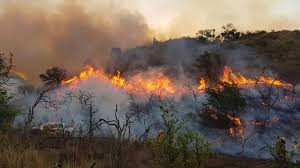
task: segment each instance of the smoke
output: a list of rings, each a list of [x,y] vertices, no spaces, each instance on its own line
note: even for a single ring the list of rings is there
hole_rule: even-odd
[[[38,83],[38,75],[51,66],[60,66],[65,68],[72,72],[80,70],[83,64],[88,63],[105,67],[109,58],[111,47],[129,48],[144,44],[150,41],[154,32],[154,28],[164,24],[167,28],[166,30],[157,28],[156,36],[164,35],[166,37],[172,37],[180,35],[192,35],[200,29],[209,28],[218,28],[227,23],[231,22],[243,30],[264,29],[291,29],[299,27],[299,22],[296,18],[284,13],[289,9],[291,5],[286,5],[286,8],[281,7],[283,2],[279,0],[275,2],[270,0],[256,1],[249,0],[241,2],[236,0],[228,2],[195,0],[190,0],[186,2],[178,1],[167,1],[163,2],[157,1],[150,2],[133,0],[118,1],[104,0],[100,2],[91,0],[85,1],[74,0],[54,1],[24,1],[1,1],[0,16],[1,25],[0,28],[0,50],[14,53],[17,71],[21,71],[34,83]],[[174,4],[174,8],[163,7],[170,3]]]
[[[1,3],[0,22],[2,23],[0,27],[0,46],[2,51],[11,52],[15,55],[15,63],[17,70],[26,74],[28,78],[36,83],[38,80],[37,76],[51,66],[61,66],[72,72],[80,70],[83,64],[88,62],[100,66],[104,66],[109,58],[111,48],[116,47],[127,48],[143,44],[149,41],[151,31],[141,15],[136,12],[131,12],[127,10],[115,7],[105,6],[105,4],[99,7],[97,13],[94,13],[79,1],[66,0],[61,3],[52,4],[51,2],[41,4],[36,1],[6,1]]]

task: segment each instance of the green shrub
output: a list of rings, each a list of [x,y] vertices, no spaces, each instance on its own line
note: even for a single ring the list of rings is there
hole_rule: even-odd
[[[191,168],[195,167],[200,168],[205,166],[205,161],[211,154],[210,150],[210,146],[207,141],[205,141],[203,137],[193,132],[189,131],[182,133],[183,127],[183,123],[175,117],[174,112],[174,107],[168,108],[162,108],[161,109],[163,113],[162,116],[164,123],[164,129],[160,132],[155,140],[154,140],[152,148],[153,150],[155,167],[160,168]]]
[[[298,152],[300,147],[292,149],[291,151],[287,150],[286,145],[286,141],[284,137],[277,137],[277,138],[274,145],[270,147],[270,152],[274,160],[274,164],[273,167],[276,168],[299,168],[300,166],[298,162],[296,163],[298,164],[292,163],[292,162],[297,151]],[[296,141],[294,145],[297,146],[299,145],[297,141]]]
[[[10,127],[16,116],[18,111],[17,110],[14,106],[11,101],[12,97],[7,93],[7,88],[6,90],[7,84],[8,80],[9,82],[10,76],[10,72],[13,67],[12,60],[13,62],[13,55],[11,54],[10,53],[8,57],[7,55],[1,52],[0,53],[0,131],[6,130]]]
[[[18,111],[10,102],[12,97],[8,96],[7,92],[3,89],[0,89],[0,130],[4,131],[11,127],[12,123],[13,122],[15,118],[18,113]]]
[[[220,82],[215,85],[215,86],[211,88],[207,88],[205,92],[207,96],[207,100],[205,104],[204,105],[204,109],[211,109],[218,112],[226,114],[226,115],[229,114],[233,116],[236,116],[238,112],[243,111],[246,105],[246,102],[240,91],[240,89],[237,85],[224,82]]]

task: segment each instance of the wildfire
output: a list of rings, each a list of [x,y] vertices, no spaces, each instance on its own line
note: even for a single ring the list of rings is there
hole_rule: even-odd
[[[240,136],[238,137],[243,137],[245,135],[246,129],[243,125],[242,127],[242,124],[240,118],[231,116],[232,115],[227,115],[228,119],[232,121],[231,122],[235,124],[236,127],[230,127],[228,130],[229,135],[233,137]]]
[[[204,79],[200,79],[199,81],[198,90],[200,90],[200,91],[205,89],[206,87],[206,83]]]
[[[246,128],[242,126],[241,127],[237,127],[237,128],[232,127],[228,129],[228,132],[231,137],[238,137],[236,136],[240,137],[244,137],[246,132]]]
[[[227,116],[236,126],[240,126],[241,125],[241,121],[240,118],[236,117],[234,117],[232,116],[227,114]]]
[[[77,76],[72,77],[69,79],[62,81],[62,85],[72,84],[76,84],[75,85],[80,81],[86,79],[90,77],[95,77],[101,80],[108,80],[108,78],[103,71],[99,70],[100,69],[95,70],[92,66],[88,65],[86,67],[85,65],[84,71],[83,71]]]
[[[161,73],[156,73],[148,75],[144,75],[140,73],[130,78],[126,86],[124,87],[127,91],[137,93],[144,93],[144,92],[157,95],[162,96],[172,95],[178,90],[168,77],[164,75]]]
[[[120,72],[118,71],[116,75],[107,75],[104,71],[100,69],[96,69],[89,65],[84,68],[84,70],[78,75],[61,82],[64,85],[72,84],[71,85],[75,86],[81,81],[90,77],[93,77],[103,81],[109,82],[117,88],[124,89],[129,92],[138,93],[146,92],[147,93],[152,93],[157,95],[164,96],[172,95],[176,93],[180,93],[180,88],[175,86],[172,82],[169,77],[159,72],[154,73],[147,75],[140,73],[131,77],[127,81],[122,77]],[[230,67],[225,66],[222,81],[230,83],[234,83],[240,85],[246,85],[255,84],[257,81],[246,77],[240,74],[236,75],[233,73]],[[271,84],[284,87],[291,86],[290,84],[276,80],[270,77],[263,76],[259,78],[258,82],[262,83]],[[197,88],[199,91],[203,91],[207,87],[205,79],[200,79]]]
[[[124,79],[120,76],[120,72],[118,71],[117,75],[113,76],[112,81],[111,79],[112,84],[116,86],[117,88],[121,88],[125,86],[126,85],[125,80],[126,79]]]
[[[155,94],[161,96],[165,96],[174,94],[177,89],[175,87],[169,78],[161,73],[157,73],[153,74],[150,76],[145,76],[142,74],[138,74],[133,76],[128,80],[127,81],[122,77],[120,72],[118,71],[116,75],[108,75],[104,73],[104,71],[98,69],[94,69],[93,67],[88,65],[85,68],[79,75],[70,78],[66,80],[62,81],[62,85],[70,85],[75,87],[79,82],[86,79],[91,77],[96,78],[102,81],[108,82],[115,86],[116,88],[123,89],[129,92],[140,93],[148,93]]]
[[[177,86],[172,82],[171,78],[170,78],[161,72],[157,71],[149,74],[145,73],[139,73],[134,75],[127,78],[122,77],[119,71],[115,75],[107,74],[101,69],[96,69],[89,65],[87,65],[81,73],[66,80],[62,81],[62,85],[70,85],[76,87],[79,82],[88,78],[92,77],[110,83],[115,87],[119,89],[123,89],[128,92],[137,94],[141,93],[148,93],[157,95],[162,96],[168,96],[176,94],[178,95],[186,92],[181,89],[184,87]],[[246,77],[239,73],[237,75],[233,73],[231,68],[225,65],[223,76],[221,81],[230,83],[234,83],[240,85],[252,85],[257,82],[261,83],[270,84],[283,87],[289,87],[293,85],[277,80],[267,76],[262,76],[257,80],[251,79]],[[198,86],[194,86],[200,91],[204,91],[207,86],[205,80],[201,78],[199,81]]]
[[[91,77],[98,79],[105,82],[109,83],[118,89],[122,89],[130,93],[139,94],[143,94],[147,93],[162,96],[180,95],[185,93],[182,86],[175,85],[171,78],[159,71],[147,72],[143,72],[124,78],[119,71],[115,75],[107,74],[101,69],[96,69],[91,66],[86,66],[82,72],[78,75],[70,78],[66,80],[62,81],[62,85],[75,86],[81,81]],[[253,85],[257,83],[270,84],[281,87],[291,87],[292,85],[286,82],[280,81],[268,76],[262,76],[257,79],[258,80],[245,77],[240,73],[234,74],[231,68],[225,65],[223,75],[221,81],[239,85],[240,86],[246,86]],[[229,135],[233,137],[244,137],[246,129],[247,122],[242,123],[240,118],[229,115],[227,115],[228,119],[235,125],[227,130]],[[198,85],[194,86],[198,91],[202,91],[207,88],[206,81],[202,77],[199,81]],[[263,124],[258,121],[253,121],[248,124],[259,126]],[[213,118],[216,117],[217,120],[217,116],[212,116]],[[270,121],[266,121],[269,123]]]
[[[258,80],[248,78],[239,73],[237,75],[233,73],[231,68],[227,66],[225,66],[224,69],[222,81],[224,82],[237,84],[238,85],[252,85],[257,83],[272,84],[276,86],[285,87],[291,87],[293,86],[289,83],[284,82],[279,80],[277,80],[271,77],[267,76],[262,76],[258,78]]]

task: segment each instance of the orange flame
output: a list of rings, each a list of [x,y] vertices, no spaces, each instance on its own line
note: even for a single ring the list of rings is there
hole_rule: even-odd
[[[227,114],[227,116],[236,126],[240,126],[241,125],[241,121],[240,118],[236,117],[234,117],[232,116]]]
[[[234,125],[238,127],[232,127],[228,129],[228,132],[230,136],[234,137],[238,136],[243,137],[245,134],[246,128],[243,126],[242,125],[240,118],[236,117],[234,117],[230,115],[227,114],[228,120],[229,118],[232,122],[232,123],[236,124]]]
[[[122,88],[126,85],[125,80],[126,79],[124,79],[120,76],[120,72],[118,71],[117,75],[113,76],[113,78],[111,80],[112,84],[116,86],[118,88]]]
[[[185,87],[175,85],[170,78],[161,72],[151,72],[150,74],[144,73],[139,73],[129,77],[128,79],[123,78],[119,71],[114,75],[110,75],[106,74],[103,70],[99,69],[95,69],[91,66],[86,66],[82,72],[78,75],[70,78],[66,80],[62,81],[62,85],[75,86],[81,81],[91,77],[95,78],[108,83],[112,84],[115,88],[122,89],[130,93],[139,94],[146,94],[144,93],[154,94],[158,96],[162,96],[179,95],[186,93],[182,88]],[[262,76],[257,80],[248,78],[239,73],[237,75],[233,73],[230,67],[225,66],[223,75],[221,81],[233,84],[242,85],[253,85],[257,83],[268,84],[272,84],[276,86],[283,87],[291,87],[292,85],[288,83],[282,81],[276,80],[274,78],[266,76]],[[228,129],[229,136],[235,136],[244,137],[246,130],[246,122],[242,124],[241,119],[227,114],[228,119],[232,121],[236,126]],[[201,78],[199,81],[198,85],[193,87],[201,91],[205,90],[207,86],[205,80]],[[262,123],[258,122],[253,122],[249,124],[260,126]]]
[[[245,127],[241,127],[233,128],[234,127],[230,128],[229,127],[228,132],[231,137],[242,137],[243,138],[244,137],[246,132],[246,128]]]
[[[239,85],[247,85],[256,84],[256,82],[261,83],[268,84],[272,84],[276,86],[285,87],[291,87],[293,86],[289,83],[284,82],[279,80],[277,80],[271,77],[267,76],[262,76],[258,78],[258,80],[251,79],[246,77],[239,73],[237,75],[233,73],[231,68],[227,66],[225,66],[224,69],[222,81],[225,82],[233,84],[233,83]]]
[[[206,83],[204,79],[200,79],[199,81],[198,90],[200,91],[205,89],[206,87]]]
[[[174,85],[169,78],[161,73],[155,73],[148,76],[143,76],[143,74],[138,74],[130,78],[130,79],[125,87],[124,87],[127,91],[137,93],[142,93],[144,92],[161,96],[165,96],[172,95],[178,90]]]
[[[62,81],[62,85],[72,84],[76,84],[80,81],[86,79],[90,77],[94,77],[98,78],[102,80],[107,80],[108,78],[103,71],[99,70],[100,69],[95,70],[92,66],[88,65],[86,67],[85,65],[84,71],[83,71],[77,76],[75,76],[69,79]]]
[[[95,69],[91,66],[86,66],[84,70],[77,76],[72,77],[69,79],[62,81],[62,85],[72,85],[75,87],[78,83],[79,82],[86,79],[90,77],[98,78],[99,80],[109,82],[117,88],[125,89],[125,90],[129,92],[140,93],[148,93],[155,94],[160,96],[164,96],[171,95],[175,93],[177,89],[176,88],[169,78],[161,73],[155,73],[148,77],[149,76],[145,76],[142,74],[138,74],[134,76],[132,76],[127,82],[122,76],[121,78],[121,73],[118,71],[116,75],[113,76],[105,74],[103,70]]]
[[[118,71],[116,75],[107,75],[104,71],[100,69],[96,69],[89,65],[87,65],[81,73],[66,80],[62,81],[62,85],[70,85],[76,87],[79,82],[88,78],[92,77],[110,83],[117,88],[126,90],[127,92],[136,93],[149,93],[161,96],[168,96],[176,94],[179,95],[186,92],[181,89],[185,87],[176,86],[169,77],[160,72],[153,72],[149,74],[139,73],[135,75],[130,77],[126,80],[122,77],[120,72]],[[225,66],[223,76],[221,81],[230,83],[234,83],[240,85],[248,85],[255,84],[257,81],[253,79],[248,78],[244,76],[239,73],[237,75],[233,73],[230,67]],[[280,81],[267,76],[263,76],[258,79],[258,83],[272,84],[277,86],[286,87],[292,86],[291,84]],[[207,86],[205,80],[201,78],[199,81],[198,86],[195,86],[199,91],[203,91]]]

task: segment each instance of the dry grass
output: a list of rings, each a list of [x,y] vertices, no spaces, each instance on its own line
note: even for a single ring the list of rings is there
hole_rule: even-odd
[[[20,137],[7,135],[1,135],[0,148],[1,148],[0,157],[0,167],[3,168],[24,168],[45,167],[51,167],[55,161],[58,157],[57,152],[53,151],[47,151],[39,150],[35,149],[33,145],[26,143]]]
[[[93,164],[95,168],[153,168],[153,158],[148,148],[137,143],[129,143],[125,142],[119,143],[112,139],[101,139],[95,138],[91,141],[84,139],[80,140],[78,139],[68,140],[64,144],[64,139],[60,138],[60,140],[54,138],[44,142],[43,144],[38,144],[47,136],[37,135],[26,138],[22,137],[21,134],[15,133],[9,133],[5,134],[0,134],[0,168],[58,168],[56,163],[62,163],[62,168],[91,168]],[[264,161],[244,159],[241,160],[234,157],[218,155],[218,156],[208,159],[208,168],[271,168],[270,162]]]
[[[34,137],[26,138],[22,137],[20,134],[8,133],[9,134],[0,135],[0,168],[56,168],[59,164],[63,165],[63,168],[89,168],[95,166],[92,168],[113,168],[117,167],[121,168],[140,167],[149,167],[151,160],[151,154],[145,150],[145,148],[137,144],[124,142],[119,143],[112,139],[100,139],[94,138],[93,140],[83,139],[74,139],[72,138],[68,139],[53,137],[40,144],[41,140],[45,138],[45,137],[39,135],[39,138]]]

